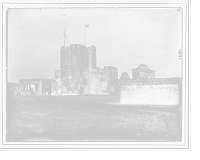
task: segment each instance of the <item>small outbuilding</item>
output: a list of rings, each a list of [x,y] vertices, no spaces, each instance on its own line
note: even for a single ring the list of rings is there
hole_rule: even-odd
[[[155,72],[157,71],[150,69],[147,65],[143,64],[141,64],[136,68],[131,69],[132,73],[132,78],[133,80],[146,79],[155,78]]]

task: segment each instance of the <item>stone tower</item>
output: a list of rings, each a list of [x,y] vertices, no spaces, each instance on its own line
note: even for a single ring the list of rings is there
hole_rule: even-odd
[[[109,84],[109,94],[114,94],[119,92],[118,84],[118,80],[116,79],[118,79],[118,75],[117,68],[115,67],[108,66],[108,70],[109,80],[108,78]]]
[[[67,47],[63,46],[60,49],[60,76],[61,94],[81,94],[84,89],[84,86],[88,83],[90,76],[89,76],[91,71],[96,68],[96,48],[95,46],[87,47],[83,45],[79,44],[71,44]]]
[[[118,77],[117,68],[109,66],[104,66],[104,69],[101,69],[98,67],[91,72],[90,73],[90,81],[89,79],[90,85],[90,90],[89,90],[91,94],[112,94],[119,93]]]
[[[88,48],[89,58],[89,70],[92,71],[94,69],[96,69],[96,50],[95,46],[92,46]]]

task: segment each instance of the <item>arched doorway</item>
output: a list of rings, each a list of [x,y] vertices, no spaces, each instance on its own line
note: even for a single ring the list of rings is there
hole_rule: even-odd
[[[146,80],[149,80],[153,78],[149,75],[146,75],[142,77]]]
[[[33,84],[31,84],[31,90],[34,91],[35,89],[35,85]]]

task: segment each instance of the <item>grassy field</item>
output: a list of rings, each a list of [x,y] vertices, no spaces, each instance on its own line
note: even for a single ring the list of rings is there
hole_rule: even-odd
[[[6,136],[7,141],[11,142],[22,141],[180,141],[181,139],[180,106],[172,106],[168,107],[164,106],[142,106],[120,105],[119,102],[119,97],[115,96],[35,96],[14,96],[8,98],[6,111],[7,115],[6,128],[7,129]]]

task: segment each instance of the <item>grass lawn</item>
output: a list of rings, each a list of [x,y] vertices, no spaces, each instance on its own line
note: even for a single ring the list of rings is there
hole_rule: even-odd
[[[118,96],[14,96],[8,98],[6,110],[7,117],[6,126],[6,139],[9,142],[24,141],[99,141],[181,141],[181,111],[180,106],[142,106],[120,105]]]

